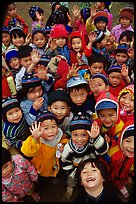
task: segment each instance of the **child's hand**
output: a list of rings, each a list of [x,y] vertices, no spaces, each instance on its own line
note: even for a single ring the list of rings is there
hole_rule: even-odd
[[[36,71],[35,69],[36,74],[35,72],[34,76],[39,78],[40,79],[47,81],[49,78],[47,74],[48,70],[44,65],[40,65],[40,63],[37,67]]]
[[[37,10],[36,13],[35,13],[38,20],[42,20],[43,18],[43,14],[42,13],[40,14]]]
[[[128,75],[128,69],[126,65],[127,64],[123,64],[122,66],[121,73],[122,77],[127,77]]]
[[[70,78],[74,76],[79,76],[78,71],[81,67],[82,66],[78,66],[77,68],[77,63],[73,64],[72,63],[72,67],[70,67],[69,72],[67,76],[67,78]]]
[[[88,35],[89,41],[91,44],[96,40],[96,32],[90,32]]]
[[[39,110],[43,104],[44,100],[41,96],[39,99],[38,97],[38,99],[34,101],[33,106],[33,107],[35,110]]]
[[[110,143],[110,138],[106,133],[104,137],[107,143]]]
[[[32,137],[36,140],[38,140],[42,134],[43,130],[43,127],[41,131],[40,128],[41,123],[40,121],[38,125],[37,122],[38,121],[35,121],[30,128],[30,132],[32,133]]]
[[[80,11],[78,6],[74,5],[72,9],[72,13],[75,18],[78,18],[80,14]]]
[[[88,133],[90,137],[95,139],[98,135],[99,135],[100,131],[99,127],[96,121],[95,120],[92,124],[91,129],[91,131],[87,130]]]
[[[57,47],[56,43],[56,39],[51,39],[50,42],[50,47],[51,51],[55,51],[55,50]]]
[[[37,49],[33,49],[31,53],[31,57],[33,64],[35,64],[36,65],[39,61],[41,56],[40,55],[38,50]]]
[[[121,189],[120,190],[120,191],[125,198],[128,198],[129,195],[128,191],[125,186]]]
[[[91,18],[94,18],[95,14],[96,16],[97,10],[97,5],[96,7],[95,5],[91,7],[90,10],[90,14]]]
[[[28,33],[28,34],[25,39],[25,44],[27,45],[31,42],[32,38],[32,33]]]

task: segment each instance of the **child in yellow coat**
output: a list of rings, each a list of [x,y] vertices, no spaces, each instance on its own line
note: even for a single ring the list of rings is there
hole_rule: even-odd
[[[58,128],[56,116],[52,113],[47,111],[42,113],[37,117],[37,121],[35,121],[32,125],[30,129],[32,135],[27,138],[23,143],[21,150],[24,154],[33,158],[31,161],[32,163],[35,167],[36,168],[39,175],[45,177],[56,177],[57,173],[58,173],[60,168],[59,159],[60,156],[64,146],[68,141],[68,139],[64,137],[62,130]]]

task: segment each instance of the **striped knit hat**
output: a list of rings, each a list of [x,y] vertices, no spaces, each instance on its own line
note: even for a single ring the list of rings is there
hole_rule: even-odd
[[[42,122],[46,120],[50,120],[54,119],[57,123],[57,119],[55,115],[49,111],[45,111],[43,112],[38,115],[36,120],[38,121],[36,122]]]
[[[9,61],[13,58],[19,58],[18,50],[14,48],[10,48],[12,49],[7,50],[5,54],[7,64],[8,62],[9,64]]]
[[[102,21],[106,22],[106,26],[108,23],[108,13],[105,11],[98,11],[94,17],[94,24],[96,25],[97,22]]]
[[[117,65],[113,65],[111,66],[107,69],[107,73],[108,75],[113,72],[117,72],[121,73],[122,67],[123,66]]]
[[[37,87],[41,85],[42,87],[41,81],[42,83],[42,80],[36,77],[34,77],[34,73],[27,73],[27,75],[26,73],[22,79],[21,84],[22,82],[22,88],[28,88],[26,89]]]

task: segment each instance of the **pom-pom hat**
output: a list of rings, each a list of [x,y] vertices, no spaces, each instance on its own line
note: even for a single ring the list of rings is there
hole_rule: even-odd
[[[57,119],[55,115],[49,111],[45,111],[43,112],[42,112],[37,116],[36,121],[38,122],[42,122],[46,120],[47,120],[51,119],[50,120],[54,119],[57,123]]]
[[[130,19],[131,23],[132,22],[134,14],[134,12],[132,8],[131,7],[127,7],[122,9],[121,8],[119,15],[119,19],[123,18],[124,17],[128,17],[126,18]]]
[[[66,30],[65,26],[62,24],[59,24],[55,25],[55,26],[51,28],[50,35],[51,38],[58,38],[62,37],[67,38],[68,36],[68,32]]]
[[[118,97],[118,101],[120,101],[121,96],[125,93],[130,93],[132,96],[134,100],[134,84],[131,84],[127,86],[122,89],[119,93]]]
[[[108,23],[108,13],[105,11],[97,11],[96,15],[94,17],[94,24],[96,25],[97,22],[102,21],[106,22],[106,26]]]
[[[51,106],[52,103],[56,101],[64,101],[69,105],[70,104],[70,100],[69,96],[66,92],[66,91],[58,89],[59,90],[54,91],[50,93],[49,92],[48,99],[48,106]]]
[[[36,77],[34,77],[34,73],[29,73],[27,74],[23,77],[21,82],[22,84],[22,88],[28,88],[26,89],[37,87],[41,85],[42,87],[41,81],[42,83],[42,80]]]
[[[87,116],[88,115],[83,115],[83,114],[79,112],[78,115],[74,116],[70,122],[69,126],[70,130],[71,131],[75,130],[80,129],[90,130],[91,128],[91,122]]]

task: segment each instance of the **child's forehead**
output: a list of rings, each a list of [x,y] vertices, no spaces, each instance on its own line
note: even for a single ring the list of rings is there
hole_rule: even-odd
[[[116,112],[116,109],[112,108],[107,108],[105,109],[99,110],[99,113],[106,114],[113,113],[111,112]]]
[[[55,124],[53,123],[57,124],[58,123],[54,120],[56,119],[51,119],[53,118],[49,119],[45,119],[45,120],[41,122],[41,126],[44,125],[51,124]]]
[[[63,100],[57,100],[53,102],[52,103],[51,105],[61,106],[62,105],[67,105],[68,106],[67,102]]]

